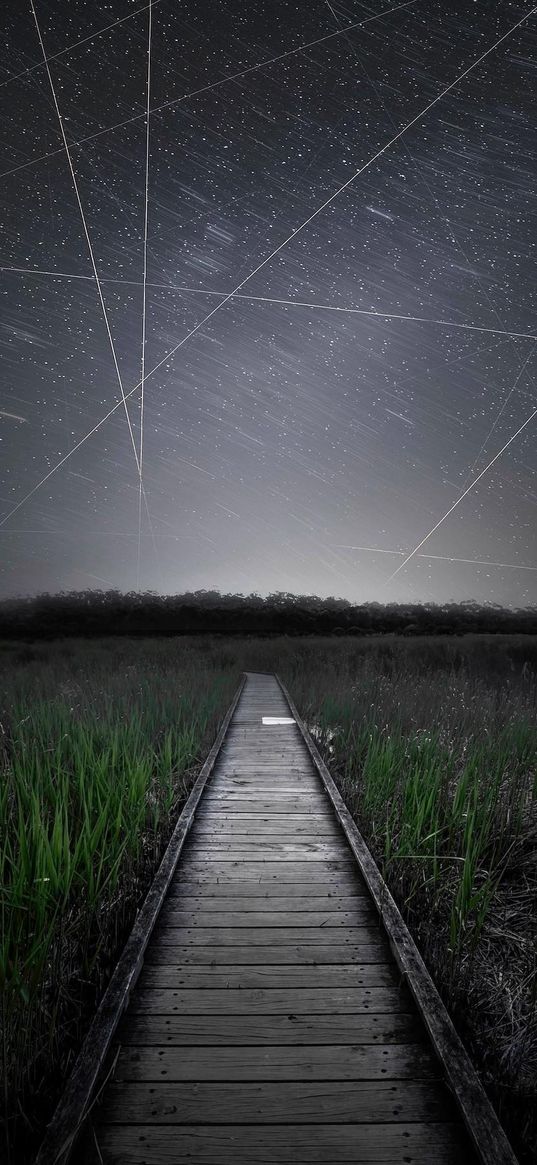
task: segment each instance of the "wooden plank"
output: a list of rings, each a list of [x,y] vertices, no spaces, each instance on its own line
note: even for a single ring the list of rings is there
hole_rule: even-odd
[[[293,831],[285,827],[260,825],[245,829],[240,823],[236,828],[222,828],[216,823],[192,831],[191,846],[198,845],[201,851],[207,846],[218,848],[224,846],[232,848],[254,848],[259,845],[296,845],[340,847],[340,852],[345,852],[340,836],[335,829],[314,827],[307,830],[306,826],[300,831]]]
[[[302,908],[304,901],[313,900],[320,903],[343,901],[356,894],[363,898],[365,885],[358,874],[349,879],[341,879],[339,884],[315,882],[313,890],[309,882],[285,883],[281,885],[256,881],[241,881],[240,885],[221,881],[199,882],[187,880],[179,868],[170,887],[169,898],[189,895],[198,899],[235,899],[239,894],[243,900],[254,900],[252,909],[259,909],[264,900],[268,903],[282,899],[290,903],[295,898],[300,900],[296,908]]]
[[[280,789],[263,793],[258,790],[251,792],[236,789],[226,792],[214,785],[212,790],[206,792],[203,801],[206,810],[234,813],[252,813],[254,806],[255,812],[286,813],[308,813],[312,810],[325,813],[327,808],[327,798],[320,793],[300,791],[287,793]]]
[[[420,1015],[425,1024],[437,1056],[445,1071],[467,1130],[483,1165],[517,1165],[516,1158],[500,1123],[490,1103],[472,1062],[456,1030],[397,906],[368,848],[284,686],[279,682],[300,730],[309,753],[329,796],[360,870],[369,888],[385,929],[398,965],[407,978]]]
[[[322,945],[319,936],[319,945],[287,945],[259,946],[233,944],[229,946],[216,945],[202,946],[196,944],[184,945],[151,944],[146,953],[146,963],[153,965],[196,964],[257,965],[283,965],[348,964],[377,963],[385,961],[390,949],[382,938],[362,944],[339,945],[334,942]]]
[[[409,1010],[411,1002],[403,988],[391,987],[356,987],[325,989],[200,989],[167,989],[161,990],[151,987],[138,990],[133,997],[130,1006],[131,1015],[139,1013],[167,1015],[180,1014],[196,1014],[204,1016],[222,1015],[301,1014],[357,1014],[367,1012],[390,1013]]]
[[[98,1150],[93,1146],[80,1165],[89,1165],[100,1160],[112,1165],[169,1165],[192,1160],[198,1165],[296,1165],[341,1165],[345,1162],[363,1165],[402,1165],[410,1161],[414,1165],[460,1165],[462,1161],[469,1165],[470,1158],[461,1156],[465,1149],[464,1139],[456,1125],[443,1123],[326,1125],[271,1125],[267,1126],[223,1125],[198,1126],[104,1125],[99,1129]]]
[[[424,1043],[423,1034],[419,1032],[415,1014],[398,1012],[385,1014],[299,1015],[212,1015],[208,1024],[206,1015],[160,1015],[151,1013],[129,1014],[127,1023],[120,1025],[119,1038],[123,1046],[189,1047],[193,1046],[296,1045],[331,1045]]]
[[[286,786],[303,790],[314,794],[320,792],[318,780],[310,770],[301,772],[290,767],[284,772],[279,772],[269,766],[258,765],[249,772],[245,771],[244,767],[238,763],[234,766],[228,766],[228,769],[220,769],[214,781],[214,788],[236,785],[239,789],[244,786],[265,787],[272,791],[284,790]]]
[[[247,763],[243,757],[222,756],[218,771],[214,778],[214,784],[220,782],[222,778],[239,777],[244,781],[252,781],[257,777],[263,777],[277,785],[283,782],[287,782],[310,785],[312,789],[319,789],[319,783],[317,777],[303,756],[301,764],[293,763],[291,758],[282,754],[282,758],[275,756],[270,758],[254,757]]]
[[[310,771],[301,772],[290,768],[282,772],[267,765],[256,765],[248,773],[238,761],[235,765],[220,770],[214,780],[212,788],[218,790],[227,786],[236,787],[239,791],[242,787],[265,788],[271,793],[283,792],[286,788],[297,789],[313,796],[322,794],[317,777]]]
[[[303,750],[291,756],[290,749],[284,746],[281,750],[267,750],[257,753],[244,749],[228,751],[222,754],[221,762],[214,780],[218,780],[220,776],[235,772],[248,777],[262,773],[273,779],[285,779],[290,776],[295,779],[306,779],[314,783],[318,780],[317,775],[308,763],[308,759]]]
[[[257,841],[251,844],[243,844],[238,842],[202,843],[199,839],[195,844],[196,860],[200,862],[206,861],[235,860],[272,861],[278,863],[287,861],[314,862],[320,860],[343,860],[347,849],[342,842],[320,843],[322,842],[282,843]],[[190,843],[189,856],[194,852],[194,844]]]
[[[307,756],[302,747],[302,743],[294,728],[292,735],[277,735],[277,727],[258,724],[244,728],[242,737],[235,736],[227,743],[222,755],[222,764],[227,765],[240,761],[250,768],[259,763],[276,768],[290,767],[311,772],[307,764]],[[252,748],[252,736],[259,737],[258,743]]]
[[[438,1121],[453,1119],[453,1106],[444,1088],[433,1082],[397,1081],[364,1081],[257,1083],[226,1084],[159,1083],[149,1090],[146,1084],[133,1083],[111,1086],[99,1114],[104,1123],[189,1124],[198,1121],[202,1111],[206,1124],[221,1123],[261,1124],[286,1122],[291,1111],[297,1123],[356,1123]]]
[[[168,911],[195,911],[199,914],[213,914],[220,915],[224,912],[234,911],[243,914],[254,914],[258,915],[273,914],[283,915],[287,912],[293,912],[295,916],[293,922],[298,921],[299,916],[313,912],[322,913],[322,919],[327,912],[343,916],[356,910],[375,918],[369,897],[365,893],[342,896],[322,896],[318,895],[260,897],[231,895],[224,898],[220,896],[198,896],[182,892],[179,885],[175,893],[169,893],[161,914],[161,920],[168,919]]]
[[[215,775],[215,781],[219,780],[222,775],[228,776],[234,773],[247,779],[257,775],[264,775],[268,778],[275,780],[284,780],[290,777],[294,780],[307,780],[314,784],[318,782],[318,776],[308,763],[308,759],[303,751],[294,756],[290,755],[288,748],[284,747],[280,750],[254,754],[245,750],[228,751],[222,755],[218,771]]]
[[[319,805],[329,809],[329,800],[323,787],[317,782],[312,789],[299,784],[299,789],[302,790],[300,799],[309,798],[312,802],[317,801]],[[220,797],[222,800],[222,794],[219,789],[220,784],[223,780],[230,778],[217,777],[208,788],[204,800],[204,805],[208,803],[211,799]],[[272,784],[269,790],[269,800],[279,799],[288,800],[292,800],[294,795],[285,793],[279,784],[276,790]],[[229,795],[230,799],[240,797],[241,793],[240,788],[232,791]],[[287,774],[287,780],[289,780],[289,774]],[[292,782],[296,785],[296,781]]]
[[[255,855],[274,852],[279,860],[310,860],[305,855],[314,854],[323,860],[345,860],[344,855],[348,852],[344,842],[338,837],[312,837],[302,836],[298,838],[285,836],[281,839],[270,834],[265,838],[261,836],[252,836],[242,833],[235,835],[226,833],[217,834],[211,833],[190,838],[189,850],[203,855],[209,851],[221,851],[236,850],[241,857],[249,858],[253,856],[254,860],[262,860]]]
[[[257,810],[246,813],[223,812],[213,806],[209,810],[205,805],[205,809],[198,809],[196,816],[196,828],[207,828],[218,825],[222,829],[241,827],[242,831],[246,832],[255,825],[277,825],[279,829],[288,824],[292,832],[305,826],[311,828],[318,825],[331,826],[341,837],[341,828],[332,819],[331,814],[325,811],[321,813],[274,813],[269,810]]]
[[[218,770],[215,776],[215,780],[219,779],[221,775],[236,772],[247,777],[261,773],[274,779],[285,779],[289,776],[298,779],[307,779],[314,783],[319,781],[317,775],[308,762],[307,755],[301,750],[292,755],[288,747],[284,746],[279,750],[266,750],[256,753],[246,749],[229,750],[222,753]]]
[[[205,926],[209,923],[213,927],[276,927],[291,927],[336,928],[358,926],[375,918],[372,906],[366,902],[359,908],[356,904],[351,911],[309,911],[295,912],[287,911],[271,912],[267,910],[258,912],[246,911],[203,911],[198,908],[191,910],[175,910],[171,904],[164,907],[161,917],[161,924],[176,928],[180,927]]]
[[[245,794],[236,796],[229,794],[216,794],[204,797],[204,803],[208,809],[235,814],[244,813],[251,814],[253,809],[260,812],[267,810],[284,816],[292,812],[307,812],[309,808],[319,810],[325,806],[322,800],[305,794],[299,797],[296,793],[286,798],[280,794],[269,800],[266,796]]]
[[[312,778],[301,777],[288,774],[284,777],[277,779],[272,775],[259,773],[248,777],[231,774],[219,777],[213,788],[213,793],[233,795],[254,795],[274,799],[280,796],[288,798],[293,797],[320,797],[318,785]]]
[[[155,930],[154,937],[155,947],[181,944],[185,946],[197,945],[221,947],[232,947],[239,943],[250,947],[267,946],[273,947],[290,945],[315,946],[324,941],[326,933],[319,928],[297,927],[232,927],[222,928],[198,925],[194,927],[175,928],[168,926],[160,926]],[[379,928],[374,924],[340,928],[332,940],[339,946],[379,945]]]
[[[220,767],[218,772],[215,776],[215,785],[228,781],[238,781],[242,783],[257,782],[266,784],[271,788],[276,788],[289,784],[293,786],[304,787],[319,790],[318,778],[309,766],[299,767],[290,763],[270,764],[259,759],[248,767],[238,758],[233,761],[229,759]]]
[[[401,979],[392,961],[368,964],[318,965],[310,963],[299,967],[289,964],[252,966],[248,965],[189,965],[177,964],[158,966],[145,965],[138,981],[140,987],[171,988],[237,988],[266,989],[286,987],[290,989],[351,987],[362,986],[399,986]]]
[[[260,843],[291,844],[300,844],[343,845],[340,834],[335,827],[330,824],[304,826],[294,829],[282,820],[279,825],[273,822],[268,824],[260,820],[257,824],[249,822],[246,824],[240,820],[234,823],[220,822],[215,818],[199,824],[193,829],[191,839],[193,845],[199,842],[201,848],[207,844],[218,846],[224,844],[236,846],[252,846]]]
[[[302,746],[300,737],[286,740],[282,738],[277,739],[267,729],[265,737],[258,745],[252,743],[259,735],[262,727],[259,723],[247,726],[247,736],[227,742],[221,758],[221,763],[224,768],[241,762],[246,770],[253,770],[259,763],[283,773],[286,769],[295,769],[316,776],[308,765],[308,757]]]
[[[277,782],[273,777],[253,776],[249,778],[231,776],[221,777],[214,788],[217,793],[230,795],[234,794],[253,795],[264,797],[276,797],[280,795],[299,797],[306,796],[318,796],[317,788],[314,782],[289,776]]]
[[[289,755],[289,749],[284,747],[280,750],[276,749],[275,752],[254,754],[251,749],[228,751],[222,756],[217,779],[223,774],[238,772],[247,778],[253,775],[264,774],[271,779],[285,779],[289,776],[299,780],[304,779],[314,783],[316,778],[305,758],[303,752],[294,756]]]
[[[348,882],[353,876],[358,880],[355,862],[351,860],[319,860],[310,862],[298,861],[282,861],[277,863],[249,860],[238,861],[234,859],[219,862],[197,859],[193,856],[183,858],[181,865],[182,874],[190,881],[247,881],[272,882],[276,881],[280,884],[301,882],[305,883],[322,882],[326,884],[339,885],[342,875],[346,875]]]
[[[237,818],[241,814],[263,813],[268,810],[275,815],[286,816],[292,813],[324,812],[324,807],[321,801],[313,798],[308,795],[292,794],[287,797],[276,793],[272,799],[267,799],[267,794],[257,794],[243,793],[238,795],[230,794],[224,794],[205,799],[205,809],[224,819],[224,814],[234,814]]]
[[[216,812],[199,818],[192,830],[192,840],[204,840],[210,837],[218,841],[226,839],[243,842],[254,839],[275,839],[279,841],[287,841],[294,838],[309,840],[323,839],[328,840],[341,840],[341,832],[336,825],[328,819],[317,821],[313,820],[297,823],[281,815],[275,815],[270,821],[260,814],[255,818],[250,815],[238,815],[234,818],[221,818]]]
[[[123,1047],[119,1053],[116,1072],[116,1081],[185,1081],[322,1080],[433,1079],[439,1077],[439,1070],[428,1048],[415,1044],[379,1046],[367,1045],[265,1046],[261,1049],[248,1047],[192,1047],[186,1056],[182,1048]]]

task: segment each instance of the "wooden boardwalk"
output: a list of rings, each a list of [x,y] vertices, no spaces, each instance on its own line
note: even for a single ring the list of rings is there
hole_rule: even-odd
[[[374,1165],[468,1165],[476,1160],[408,990],[403,986],[365,883],[296,724],[263,724],[263,717],[290,718],[290,708],[274,676],[249,674],[211,778],[202,797],[176,873],[146,953],[144,967],[119,1030],[120,1048],[114,1073],[91,1117],[92,1125],[74,1160],[109,1165],[174,1165],[188,1161],[208,1165],[259,1165],[271,1162]]]

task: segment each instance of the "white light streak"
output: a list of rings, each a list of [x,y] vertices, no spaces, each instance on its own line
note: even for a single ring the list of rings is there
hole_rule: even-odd
[[[448,510],[410,553],[406,556],[404,560],[390,576],[383,585],[387,585],[406,565],[417,553],[425,543],[436,531],[451,514],[468,494],[478,483],[522,431],[530,424],[537,415],[537,408],[530,415],[497,453],[468,487]]]
[[[22,423],[28,423],[27,418],[8,412],[4,410],[0,410],[0,417],[2,417]]]
[[[519,382],[527,366],[535,352],[535,343],[531,348],[519,371],[513,384],[502,405],[473,462],[463,484],[463,490],[464,490],[478,463],[506,408],[509,401],[516,390]]]
[[[537,566],[466,558],[440,555],[415,553],[415,557],[431,560],[445,561],[453,563],[459,563],[503,568],[516,570],[537,571]],[[396,555],[403,557],[408,552],[394,549],[382,549],[362,546],[348,545],[336,545],[334,549],[358,551],[380,554]]]
[[[92,244],[83,207],[62,117],[58,102],[35,8],[34,0],[30,0],[31,7],[53,99],[54,105],[58,119],[63,145],[67,158],[90,258],[108,338],[111,350],[118,383],[120,388],[138,472],[139,472],[139,461],[118,362],[98,273]]]
[[[147,279],[147,248],[148,226],[149,190],[150,126],[151,63],[152,35],[152,0],[150,0],[148,15],[147,81],[146,82],[146,147],[145,170],[144,209],[143,255],[142,328],[141,351],[140,420],[139,473],[138,543],[137,566],[137,588],[140,589],[142,530],[143,470],[144,442],[144,399],[145,377],[146,321]]]
[[[250,302],[347,314],[354,314],[375,319],[422,323],[486,334],[503,336],[507,338],[537,341],[537,334],[489,327],[445,319],[362,308],[291,299],[250,295],[242,293],[219,291],[181,285],[147,281],[146,286],[151,289],[213,297],[242,300]],[[92,276],[32,268],[25,268],[0,265],[0,272],[18,273],[30,276],[47,276],[60,279],[73,280],[91,280]],[[139,287],[144,285],[138,280],[118,279],[109,277],[101,277],[101,283]]]

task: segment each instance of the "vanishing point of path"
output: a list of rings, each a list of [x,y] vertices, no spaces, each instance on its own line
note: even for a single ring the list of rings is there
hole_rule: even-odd
[[[213,773],[200,802],[179,865],[145,956],[144,967],[119,1030],[120,1052],[102,1103],[93,1110],[91,1128],[75,1159],[95,1165],[177,1165],[186,1161],[209,1165],[265,1165],[270,1162],[374,1165],[467,1165],[475,1158],[408,990],[403,986],[365,884],[295,722],[263,723],[263,717],[291,719],[290,708],[274,676],[249,673]]]

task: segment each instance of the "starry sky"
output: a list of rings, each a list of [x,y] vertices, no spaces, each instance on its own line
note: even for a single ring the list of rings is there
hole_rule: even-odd
[[[384,0],[152,0],[33,0],[3,6],[0,57],[0,355],[0,596],[91,589],[318,593],[362,602],[474,600],[521,607],[537,602],[537,541],[535,468],[537,332],[535,316],[537,9],[512,0],[419,0],[403,6]]]

